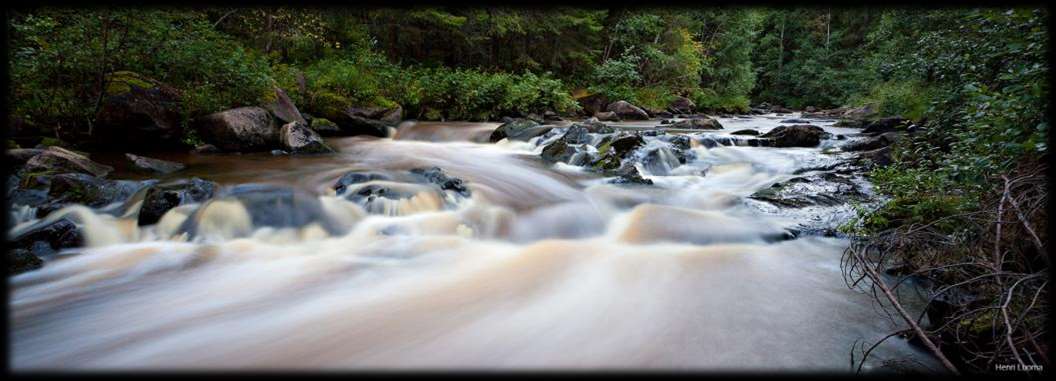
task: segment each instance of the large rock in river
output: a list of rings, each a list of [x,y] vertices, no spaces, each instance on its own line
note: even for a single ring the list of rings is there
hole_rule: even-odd
[[[298,122],[292,122],[283,126],[279,133],[279,141],[284,150],[294,153],[331,153],[335,151],[332,148],[326,145],[320,135],[302,123]]]
[[[707,117],[698,117],[696,118],[682,120],[669,125],[670,128],[685,129],[693,129],[716,130],[725,128],[715,119]]]
[[[266,109],[259,107],[242,107],[208,115],[197,122],[197,130],[204,140],[226,151],[267,151],[278,146],[278,139],[279,127],[273,115]]]
[[[489,142],[496,142],[504,139],[526,141],[534,137],[545,134],[551,130],[554,126],[542,126],[533,120],[521,118],[517,118],[504,123],[494,130],[489,138]]]
[[[67,218],[60,218],[53,221],[42,221],[19,232],[10,240],[10,250],[8,254],[8,262],[9,276],[36,269],[43,266],[42,256],[48,256],[64,249],[84,246],[84,237],[77,225]]]
[[[217,187],[217,183],[196,178],[189,179],[182,179],[162,184],[155,184],[148,187],[138,214],[138,226],[149,225],[156,223],[169,210],[183,204],[204,202],[213,196]]]
[[[649,119],[648,113],[642,109],[626,101],[621,100],[611,104],[605,109],[608,111],[613,112],[622,119],[631,120],[645,120]]]
[[[73,173],[82,173],[100,177],[105,176],[113,170],[113,167],[97,163],[78,153],[56,146],[52,146],[28,159],[25,166],[26,172]]]
[[[46,202],[37,206],[37,217],[42,217],[53,211],[72,204],[79,204],[94,208],[100,208],[108,205],[126,200],[143,187],[157,181],[151,180],[144,182],[125,180],[112,180],[100,178],[81,173],[66,173],[50,176],[50,185]]]
[[[818,145],[821,139],[828,134],[820,127],[809,125],[792,125],[790,126],[779,126],[760,136],[763,138],[769,138],[772,142],[772,146],[777,147],[814,147]]]

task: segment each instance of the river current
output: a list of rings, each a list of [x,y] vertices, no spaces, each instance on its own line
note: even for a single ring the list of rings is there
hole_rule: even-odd
[[[756,191],[842,159],[836,139],[824,140],[818,148],[783,148],[692,144],[693,158],[684,164],[668,160],[639,168],[652,186],[618,185],[576,166],[541,162],[542,140],[486,142],[497,123],[404,123],[388,138],[332,138],[327,141],[341,152],[333,155],[295,157],[264,154],[158,156],[183,162],[189,167],[171,177],[200,177],[228,186],[252,182],[292,186],[318,199],[332,227],[315,223],[290,227],[255,226],[246,205],[216,199],[192,215],[194,205],[173,209],[154,225],[137,227],[134,212],[139,195],[106,212],[79,206],[66,207],[45,218],[70,217],[83,227],[88,247],[61,253],[41,269],[10,277],[10,358],[13,369],[497,369],[611,369],[644,368],[737,371],[848,371],[854,341],[874,342],[897,328],[866,295],[847,288],[839,264],[847,240],[818,234],[787,235],[805,225],[833,227],[847,220],[854,209],[848,204],[788,209],[748,198]],[[407,187],[415,196],[365,205],[338,196],[331,186],[348,171],[397,172],[419,167],[436,167],[464,181],[472,195],[455,198]],[[719,118],[725,129],[690,134],[732,140],[731,131],[750,128],[764,132],[781,124],[781,116]],[[903,340],[891,340],[874,351],[868,370],[887,360],[931,361]],[[654,129],[658,121],[614,124],[623,129]],[[832,134],[853,136],[857,131],[814,122]],[[177,228],[194,217],[200,234],[188,235]],[[24,217],[20,228],[36,223]]]

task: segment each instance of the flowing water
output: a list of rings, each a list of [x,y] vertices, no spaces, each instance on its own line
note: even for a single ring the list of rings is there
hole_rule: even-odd
[[[870,297],[847,289],[838,263],[847,242],[839,238],[806,235],[789,241],[786,231],[810,219],[834,224],[848,216],[850,205],[787,211],[745,197],[790,176],[798,169],[834,163],[839,154],[827,154],[835,139],[817,148],[770,148],[703,144],[699,136],[692,148],[695,158],[682,165],[661,153],[658,160],[640,168],[654,186],[614,185],[576,166],[543,164],[540,141],[486,143],[494,124],[404,123],[390,140],[355,137],[328,140],[340,154],[314,157],[273,156],[265,154],[167,156],[189,165],[173,177],[200,176],[227,186],[247,182],[289,184],[317,198],[329,225],[255,226],[248,205],[217,200],[194,212],[195,205],[173,209],[157,225],[136,227],[134,213],[104,213],[83,207],[67,207],[46,218],[69,217],[84,226],[88,246],[49,259],[44,268],[10,278],[11,363],[14,369],[65,368],[139,369],[354,368],[560,368],[583,369],[662,368],[705,370],[847,370],[854,340],[876,341],[894,328],[876,308]],[[368,205],[340,197],[330,187],[349,170],[368,170],[384,174],[433,165],[466,182],[472,196],[462,198],[410,187],[414,197]],[[743,128],[770,129],[780,124],[777,117],[721,118],[726,130],[695,134],[714,139],[733,139],[729,132]],[[876,349],[871,367],[886,359],[930,360],[903,341],[892,340]],[[197,224],[197,236],[177,228],[190,218]],[[627,129],[655,128],[655,122],[616,124]],[[826,126],[833,134],[855,132]]]

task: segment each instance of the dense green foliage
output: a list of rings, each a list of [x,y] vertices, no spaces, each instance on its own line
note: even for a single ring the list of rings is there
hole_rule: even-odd
[[[879,109],[918,118],[924,130],[895,148],[896,165],[875,172],[874,179],[881,190],[895,197],[874,218],[873,228],[881,229],[913,221],[928,221],[978,208],[979,196],[993,188],[999,174],[1004,174],[1023,162],[1039,162],[1047,150],[1047,68],[1044,60],[1047,53],[1046,16],[1041,10],[1009,10],[906,12],[886,14],[875,34],[887,42],[877,54],[885,57],[883,79],[866,98],[879,102]],[[912,54],[905,54],[904,46],[919,47]],[[966,226],[951,223],[951,229]]]
[[[17,16],[12,20],[10,72],[11,116],[35,124],[90,125],[97,111],[99,97],[106,91],[110,72],[131,71],[174,85],[183,91],[187,115],[213,112],[234,106],[257,104],[267,95],[271,85],[268,61],[230,37],[213,29],[199,13],[171,10],[115,10],[103,12],[86,12],[82,10],[48,9]]]

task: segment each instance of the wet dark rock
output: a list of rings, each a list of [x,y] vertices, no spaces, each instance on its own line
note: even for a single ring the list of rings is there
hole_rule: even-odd
[[[668,106],[668,110],[675,114],[689,114],[694,112],[696,106],[694,102],[688,98],[680,96],[676,96]]]
[[[25,163],[25,171],[30,172],[63,173],[82,173],[100,177],[105,176],[110,173],[113,169],[112,167],[94,162],[87,157],[78,153],[56,146],[52,146],[33,156]]]
[[[843,151],[869,151],[888,146],[896,142],[901,138],[901,134],[897,132],[888,132],[876,136],[870,137],[860,141],[851,142],[841,147]]]
[[[614,112],[620,119],[631,120],[648,120],[649,116],[647,112],[640,108],[626,101],[620,100],[609,105],[606,109],[606,111]]]
[[[691,140],[689,136],[679,134],[664,135],[660,139],[669,143],[676,149],[687,150],[691,149]]]
[[[283,89],[276,87],[274,89],[275,99],[271,102],[267,103],[264,107],[283,123],[293,123],[295,122],[307,125],[308,121],[303,116],[294,103]]]
[[[349,186],[362,183],[379,180],[392,180],[392,176],[386,173],[369,171],[353,171],[345,174],[337,181],[333,188],[339,194],[344,193]]]
[[[185,221],[179,230],[196,235],[210,232],[198,230],[204,214],[213,203],[224,201],[237,201],[247,210],[254,228],[266,227],[283,228],[299,228],[312,224],[317,224],[331,234],[339,233],[336,223],[326,213],[317,197],[293,187],[268,184],[242,184],[218,192],[218,196],[203,204]]]
[[[568,163],[579,150],[577,146],[591,142],[590,129],[601,130],[607,130],[611,131],[611,127],[606,126],[603,124],[578,123],[570,126],[562,136],[562,137],[548,144],[542,151],[541,158],[548,163],[564,162]]]
[[[664,119],[660,121],[661,126],[662,125],[665,125],[674,124],[676,121],[672,119]]]
[[[239,151],[243,152],[260,151],[267,151],[279,145],[278,139],[279,127],[271,113],[262,107],[242,107],[208,115],[196,123],[197,130],[205,141],[225,151]]]
[[[539,123],[529,119],[520,118],[516,119],[511,118],[493,131],[489,138],[489,142],[496,142],[503,139],[527,141],[533,137],[545,134],[551,127],[539,129]]]
[[[598,151],[599,159],[591,165],[595,170],[607,171],[615,170],[622,167],[623,159],[627,158],[638,148],[645,145],[645,141],[640,134],[623,133],[611,136],[608,136],[601,141],[598,146]]]
[[[601,111],[603,112],[598,112],[594,114],[593,113],[594,117],[601,121],[605,121],[616,122],[620,121],[620,117],[614,112],[608,111]]]
[[[743,129],[741,130],[735,131],[730,134],[735,135],[746,135],[757,136],[761,133],[757,130],[751,129]]]
[[[810,124],[811,122],[810,120],[804,119],[798,119],[792,118],[794,119],[787,119],[780,121],[780,123],[787,124]]]
[[[822,128],[816,126],[806,125],[792,125],[790,126],[779,126],[760,136],[760,137],[772,139],[774,147],[813,147],[817,146],[822,138],[828,135]]]
[[[53,211],[72,204],[79,204],[94,208],[100,208],[116,202],[120,202],[129,198],[139,189],[157,181],[153,180],[143,182],[124,180],[110,180],[79,173],[66,173],[50,176],[47,202],[38,206],[37,215],[42,217]]]
[[[792,208],[799,208],[816,205],[829,206],[842,204],[852,200],[859,200],[867,197],[849,177],[829,172],[821,174],[793,178],[760,190],[753,194],[749,198],[770,203],[778,206]]]
[[[12,275],[40,268],[44,265],[40,257],[48,257],[63,249],[80,247],[84,245],[84,237],[79,227],[68,218],[61,218],[53,221],[42,221],[24,230],[10,240],[10,249],[8,253],[9,265],[9,275]]]
[[[871,134],[883,133],[896,131],[901,127],[908,123],[908,121],[899,117],[891,117],[879,119],[868,124],[862,131],[862,133]]]
[[[452,191],[464,197],[468,197],[472,194],[463,180],[449,175],[438,167],[431,167],[427,168],[415,168],[410,170],[410,173],[420,176],[428,182],[438,186],[441,190]]]
[[[162,174],[166,174],[178,171],[186,168],[183,164],[175,162],[152,158],[126,153],[125,155],[132,163],[133,168],[139,171],[144,172]]]
[[[290,153],[286,151],[280,149],[276,149],[271,151],[270,150],[270,154],[274,156],[278,156],[287,155]]]
[[[279,139],[280,143],[284,149],[290,152],[298,154],[310,154],[331,153],[335,152],[332,148],[325,144],[321,136],[301,122],[292,122],[283,126],[279,133]]]
[[[697,117],[690,119],[682,120],[668,126],[669,128],[688,129],[715,130],[723,129],[723,127],[716,119],[705,117]]]
[[[204,202],[213,196],[217,187],[217,183],[196,178],[184,179],[166,183],[148,186],[138,216],[138,225],[142,226],[156,223],[169,210],[183,204]]]
[[[620,174],[615,178],[608,181],[609,183],[614,184],[629,185],[627,184],[646,185],[653,185],[653,180],[643,178],[637,169],[632,166],[630,166],[628,170]]]

